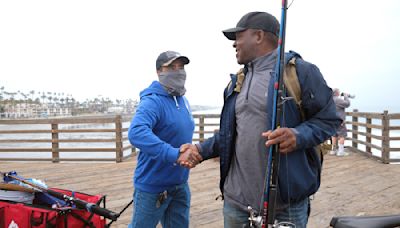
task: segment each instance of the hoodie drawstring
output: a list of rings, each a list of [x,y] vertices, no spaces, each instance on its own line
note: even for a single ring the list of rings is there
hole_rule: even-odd
[[[179,106],[176,96],[173,96],[173,97],[175,101],[176,106],[179,110]]]

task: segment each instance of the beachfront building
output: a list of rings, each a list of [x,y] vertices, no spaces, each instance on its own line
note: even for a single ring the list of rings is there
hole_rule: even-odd
[[[15,104],[11,103],[5,103],[2,107],[0,114],[0,118],[42,118],[60,116],[71,116],[71,112],[70,108],[66,107],[61,107],[58,105],[54,105],[30,103],[19,103]]]

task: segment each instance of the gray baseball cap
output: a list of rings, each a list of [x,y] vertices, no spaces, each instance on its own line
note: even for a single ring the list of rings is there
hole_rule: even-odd
[[[158,71],[161,67],[162,66],[167,66],[177,59],[181,59],[184,65],[188,64],[190,61],[186,56],[182,56],[180,53],[173,51],[165,51],[167,52],[162,52],[158,57],[156,61],[156,68]]]
[[[270,32],[279,37],[279,32],[280,26],[278,20],[272,15],[268,13],[264,12],[250,12],[245,15],[240,19],[235,28],[231,28],[229,29],[223,30],[223,34],[230,40],[236,40],[236,33],[244,31],[248,29],[258,29],[262,30],[266,32]]]

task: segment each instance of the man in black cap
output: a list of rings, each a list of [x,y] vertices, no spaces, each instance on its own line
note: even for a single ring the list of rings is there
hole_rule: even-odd
[[[190,193],[188,182],[189,170],[176,164],[185,162],[191,165],[193,160],[198,160],[198,154],[189,149],[184,151],[184,144],[191,144],[194,130],[194,122],[188,101],[184,95],[186,91],[185,87],[186,73],[184,66],[190,62],[188,58],[173,51],[167,51],[160,54],[156,61],[156,69],[159,80],[154,82],[147,88],[140,93],[140,103],[129,127],[128,136],[131,144],[140,149],[136,168],[134,174],[134,210],[130,227],[135,228],[155,228],[160,221],[164,228],[189,228]]]
[[[224,198],[224,226],[228,228],[243,227],[249,227],[249,217],[248,206],[254,209],[258,214],[262,213],[264,190],[267,181],[266,170],[268,161],[268,148],[273,144],[279,144],[281,155],[279,176],[279,188],[276,211],[276,218],[278,222],[289,222],[295,224],[297,228],[306,227],[309,213],[309,197],[319,189],[321,164],[314,147],[330,137],[339,123],[332,98],[332,93],[316,66],[305,61],[296,53],[292,52],[287,55],[287,60],[296,57],[296,65],[301,88],[302,105],[306,115],[305,121],[301,119],[300,113],[294,101],[290,100],[284,103],[284,114],[281,127],[272,132],[273,95],[275,79],[274,71],[278,56],[277,50],[279,37],[279,24],[276,18],[267,12],[250,12],[242,17],[235,28],[224,30],[223,34],[230,40],[234,41],[233,46],[236,50],[237,63],[244,65],[244,69],[237,74],[232,76],[232,80],[224,92],[224,105],[221,115],[219,132],[204,142],[195,146],[204,160],[219,156],[221,165],[221,173],[220,188]]]

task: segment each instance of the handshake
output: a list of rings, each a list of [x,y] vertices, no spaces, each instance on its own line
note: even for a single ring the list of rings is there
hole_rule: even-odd
[[[203,160],[202,156],[200,155],[198,150],[196,146],[192,144],[182,144],[179,151],[180,152],[179,155],[177,162],[180,165],[187,168],[193,168]]]

